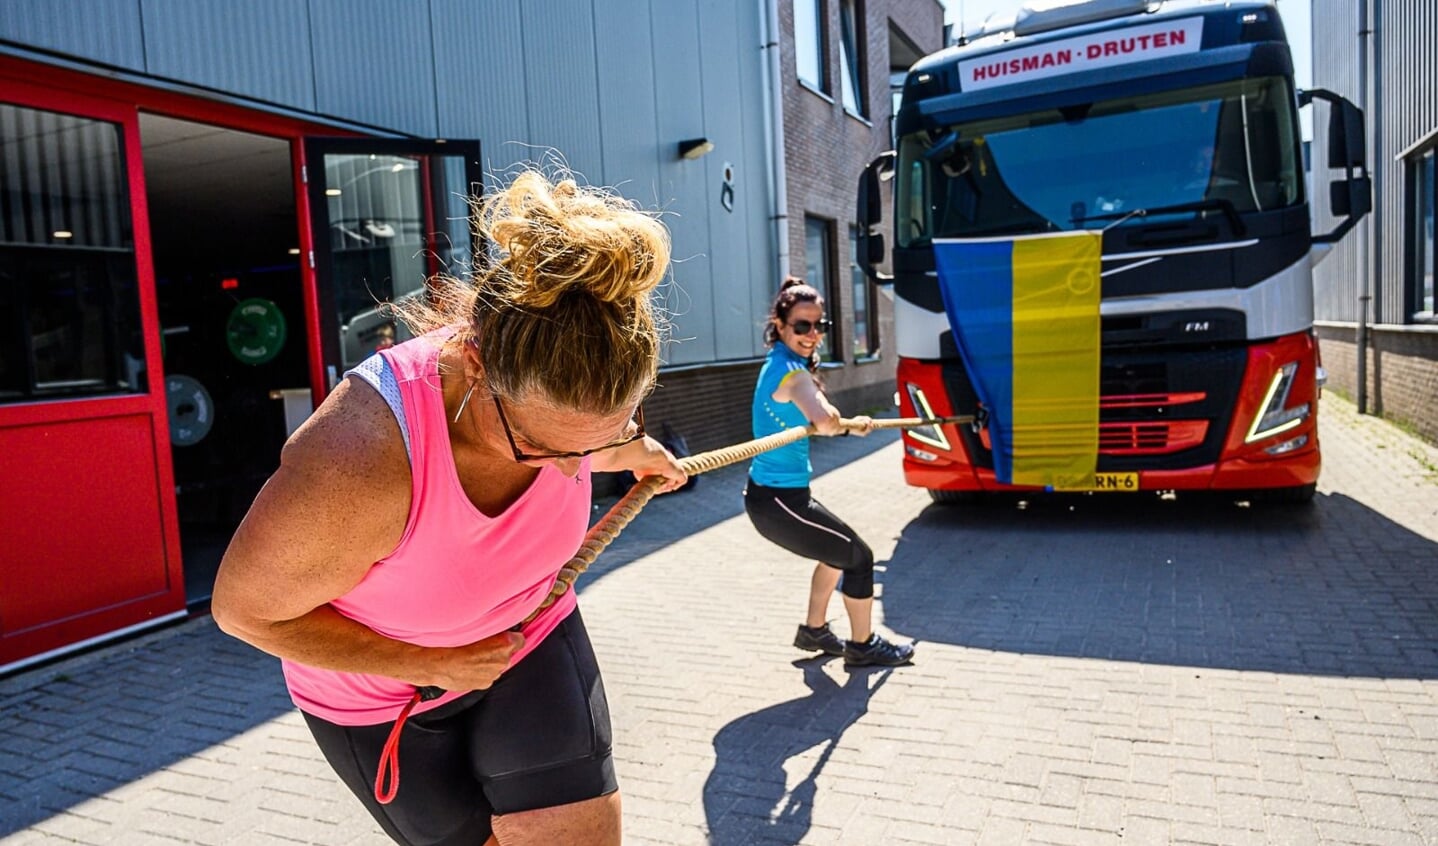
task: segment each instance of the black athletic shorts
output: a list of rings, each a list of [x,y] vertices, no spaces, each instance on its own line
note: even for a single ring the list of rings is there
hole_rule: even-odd
[[[745,510],[753,525],[760,535],[783,548],[808,559],[820,561],[843,572],[840,590],[847,597],[866,600],[874,595],[874,560],[872,551],[854,530],[812,497],[810,488],[778,488],[761,485],[749,478],[744,493]]]
[[[407,719],[399,743],[400,788],[392,804],[380,805],[373,795],[380,755],[394,723],[357,727],[340,726],[308,714],[303,714],[326,759],[392,839],[407,846],[479,846],[491,835],[491,816],[571,803],[616,792],[609,711],[597,662],[577,608],[528,656],[504,673],[493,686]]]

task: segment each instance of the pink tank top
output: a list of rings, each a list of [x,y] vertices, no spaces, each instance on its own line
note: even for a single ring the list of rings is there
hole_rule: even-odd
[[[586,531],[591,507],[590,459],[584,458],[577,477],[569,477],[547,464],[523,494],[500,515],[491,519],[474,507],[461,486],[451,448],[438,371],[439,340],[431,334],[382,351],[397,379],[409,434],[413,500],[405,529],[396,549],[373,566],[357,586],[330,604],[340,613],[389,638],[425,646],[449,647],[469,644],[512,628],[537,608],[550,589],[557,571],[575,555]],[[390,677],[315,668],[286,660],[281,664],[292,699],[301,710],[339,725],[370,725],[393,721],[415,691],[411,684]],[[523,659],[576,608],[572,589],[524,628],[525,644],[512,658],[511,665]],[[417,705],[416,714],[463,696],[463,690]],[[356,519],[364,519],[363,502],[356,502]]]

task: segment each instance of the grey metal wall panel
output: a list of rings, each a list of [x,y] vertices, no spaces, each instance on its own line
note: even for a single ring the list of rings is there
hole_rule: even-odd
[[[3,0],[0,4],[0,40],[11,41],[25,46],[52,50],[131,70],[144,70],[144,33],[141,21],[140,0],[68,0],[64,3],[53,0]]]
[[[673,155],[671,146],[659,133],[655,90],[656,75],[668,70],[656,67],[649,0],[627,0],[623,2],[595,0],[594,23],[598,77],[598,93],[603,181],[649,210],[661,208],[683,215],[659,190],[661,155]],[[687,344],[669,344],[661,351],[666,363]],[[668,287],[661,289],[661,297],[669,297],[673,292]],[[676,218],[667,214],[665,222],[672,225]]]
[[[1357,4],[1352,0],[1312,0],[1312,46],[1314,87],[1331,90],[1357,103],[1363,102],[1359,84]],[[1354,321],[1358,319],[1360,240],[1366,237],[1361,224],[1333,248],[1332,253],[1315,268],[1315,317],[1321,320]],[[1327,170],[1326,126],[1328,106],[1317,102],[1314,106],[1311,183],[1315,232],[1330,231],[1337,222],[1328,212],[1328,185],[1340,172]]]
[[[1432,0],[1380,0],[1374,4],[1374,102],[1365,102],[1369,93],[1360,89],[1357,4],[1349,0],[1315,0],[1313,14],[1315,86],[1332,89],[1365,106],[1370,127],[1370,152],[1374,181],[1374,212],[1335,249],[1335,255],[1320,265],[1315,275],[1316,308],[1319,319],[1357,321],[1359,297],[1370,274],[1376,280],[1368,319],[1385,323],[1404,323],[1408,320],[1409,248],[1408,176],[1406,162],[1396,161],[1394,156],[1438,128],[1438,72],[1434,45],[1438,40],[1438,5]],[[1314,146],[1314,192],[1319,209],[1326,209],[1327,180],[1320,168],[1326,154],[1326,141],[1316,120]],[[1320,230],[1332,225],[1332,218],[1325,213],[1316,215]]]
[[[1409,162],[1395,160],[1396,156],[1438,129],[1438,66],[1434,66],[1438,48],[1438,3],[1433,0],[1385,0],[1377,4],[1377,99],[1381,106],[1376,113],[1375,207],[1378,218],[1377,278],[1375,312],[1380,323],[1406,323],[1411,312],[1410,290],[1412,217],[1408,190]]]
[[[735,184],[732,213],[721,204],[725,166],[729,165],[737,182],[740,172],[761,165],[745,156],[745,123],[762,119],[760,98],[745,90],[739,68],[741,59],[739,12],[732,0],[701,0],[699,7],[699,27],[704,48],[700,52],[705,133],[717,149],[699,162],[705,166],[708,233],[710,248],[710,311],[717,357],[722,360],[747,357],[752,349],[755,330],[752,322],[748,256],[750,249],[748,229],[745,225],[751,203],[764,201],[764,196],[742,195]],[[757,49],[748,58],[757,61]]]
[[[481,139],[486,174],[502,172],[515,162],[530,159],[528,107],[526,97],[526,58],[523,50],[521,0],[486,0],[481,14],[472,0],[432,0],[434,53],[436,76],[439,130],[440,137]]]
[[[430,138],[438,136],[430,0],[309,0],[314,61],[315,109],[326,114]]]
[[[655,96],[660,154],[658,185],[660,204],[675,213],[665,218],[673,237],[675,265],[672,273],[679,289],[670,291],[667,304],[674,316],[674,337],[682,341],[671,348],[666,363],[683,364],[717,360],[711,308],[714,281],[708,227],[705,216],[713,206],[707,199],[708,162],[679,159],[676,146],[682,140],[706,137],[702,82],[698,58],[702,50],[696,0],[659,0],[653,4],[651,15],[656,73]]]
[[[660,70],[655,67],[653,36],[650,26],[650,2],[646,0],[627,0],[620,2],[597,0],[593,5],[594,32],[596,45],[597,89],[603,182],[647,207],[657,207],[660,201],[657,188],[661,148],[669,150],[659,137],[655,96],[655,77]]]
[[[551,148],[560,154],[571,170],[594,183],[602,182],[602,160],[600,148],[598,92],[592,0],[527,0],[521,5],[523,41],[526,60],[526,93],[529,110],[530,142],[541,148]]]
[[[152,74],[305,110],[315,110],[315,99],[309,17],[306,6],[289,0],[247,0],[241,4],[228,0],[141,0],[145,41],[146,71]]]

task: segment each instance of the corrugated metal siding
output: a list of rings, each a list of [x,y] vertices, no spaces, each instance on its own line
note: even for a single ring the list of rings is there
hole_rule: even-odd
[[[530,151],[522,144],[530,137],[525,79],[526,67],[519,0],[486,0],[483,14],[474,14],[474,0],[432,0],[434,53],[440,137],[482,139],[485,171],[491,173],[502,171],[514,162],[530,158]]]
[[[600,128],[602,119],[624,120],[623,114],[601,116],[598,103],[598,87],[594,37],[594,16],[591,0],[526,0],[521,6],[523,18],[522,31],[526,62],[525,87],[529,111],[530,143],[543,148],[552,148],[563,156],[570,169],[595,183],[603,182]]]
[[[659,126],[654,95],[654,77],[661,71],[654,64],[654,33],[649,27],[649,1],[631,0],[623,3],[595,2],[594,7],[594,40],[600,47],[596,52],[595,65],[598,87],[600,156],[605,183],[624,183],[624,193],[642,203],[653,205],[658,202],[656,187],[659,177]]]
[[[1364,94],[1359,88],[1357,3],[1353,0],[1312,0],[1313,87],[1333,91],[1360,105]],[[1360,239],[1366,237],[1361,224],[1332,249],[1332,253],[1315,268],[1315,317],[1321,320],[1356,321],[1358,317]],[[1311,197],[1315,231],[1327,232],[1337,224],[1328,211],[1329,182],[1340,173],[1326,169],[1327,155],[1326,133],[1328,105],[1315,101],[1313,118],[1312,171]]]
[[[597,63],[599,126],[603,180],[647,208],[657,208],[663,200],[659,191],[659,162],[662,150],[668,147],[659,132],[657,113],[661,107],[656,101],[656,76],[671,69],[655,67],[653,32],[649,24],[651,3],[646,0],[629,0],[625,2],[597,1],[593,13]]]
[[[741,196],[735,185],[733,212],[726,212],[721,203],[725,164],[731,164],[737,180],[740,167],[747,169],[744,154],[745,122],[762,120],[762,102],[754,96],[747,111],[739,68],[740,48],[740,14],[732,0],[701,0],[699,7],[699,29],[706,47],[699,52],[703,93],[705,135],[716,145],[716,150],[697,162],[705,168],[706,191],[712,278],[709,311],[714,322],[713,333],[718,359],[734,359],[749,356],[756,331],[750,310],[748,230],[744,223],[749,203],[766,201],[764,196]],[[757,63],[757,50],[748,58]]]
[[[1376,24],[1378,51],[1378,97],[1381,107],[1376,112],[1377,143],[1375,201],[1378,212],[1379,254],[1376,312],[1381,323],[1406,323],[1412,307],[1407,294],[1410,286],[1410,239],[1412,223],[1408,185],[1408,163],[1394,157],[1438,128],[1438,66],[1434,66],[1438,40],[1438,3],[1433,0],[1383,0],[1379,5]]]
[[[424,137],[437,137],[438,127],[429,0],[309,0],[314,61],[316,111]]]
[[[658,121],[659,163],[658,203],[674,213],[664,218],[673,236],[675,265],[672,272],[679,289],[669,291],[668,305],[674,317],[674,337],[683,341],[671,347],[666,363],[682,364],[717,360],[711,306],[715,281],[711,263],[712,252],[705,214],[715,207],[707,198],[707,158],[694,161],[679,159],[676,145],[683,140],[708,136],[702,99],[710,93],[704,88],[698,62],[702,44],[695,0],[655,0],[651,13],[656,74],[655,97]]]
[[[305,5],[286,0],[247,0],[243,4],[221,0],[141,0],[147,72],[158,76],[222,90],[299,109],[315,110],[309,19]]]
[[[64,3],[53,0],[3,0],[0,4],[0,40],[81,56],[106,64],[138,71],[144,69],[145,59],[144,31],[141,23],[140,0],[68,0]]]

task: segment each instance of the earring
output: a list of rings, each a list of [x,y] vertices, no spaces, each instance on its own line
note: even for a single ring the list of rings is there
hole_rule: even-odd
[[[454,417],[453,422],[457,423],[473,393],[475,389],[475,384],[470,382],[470,385],[460,404]]]

